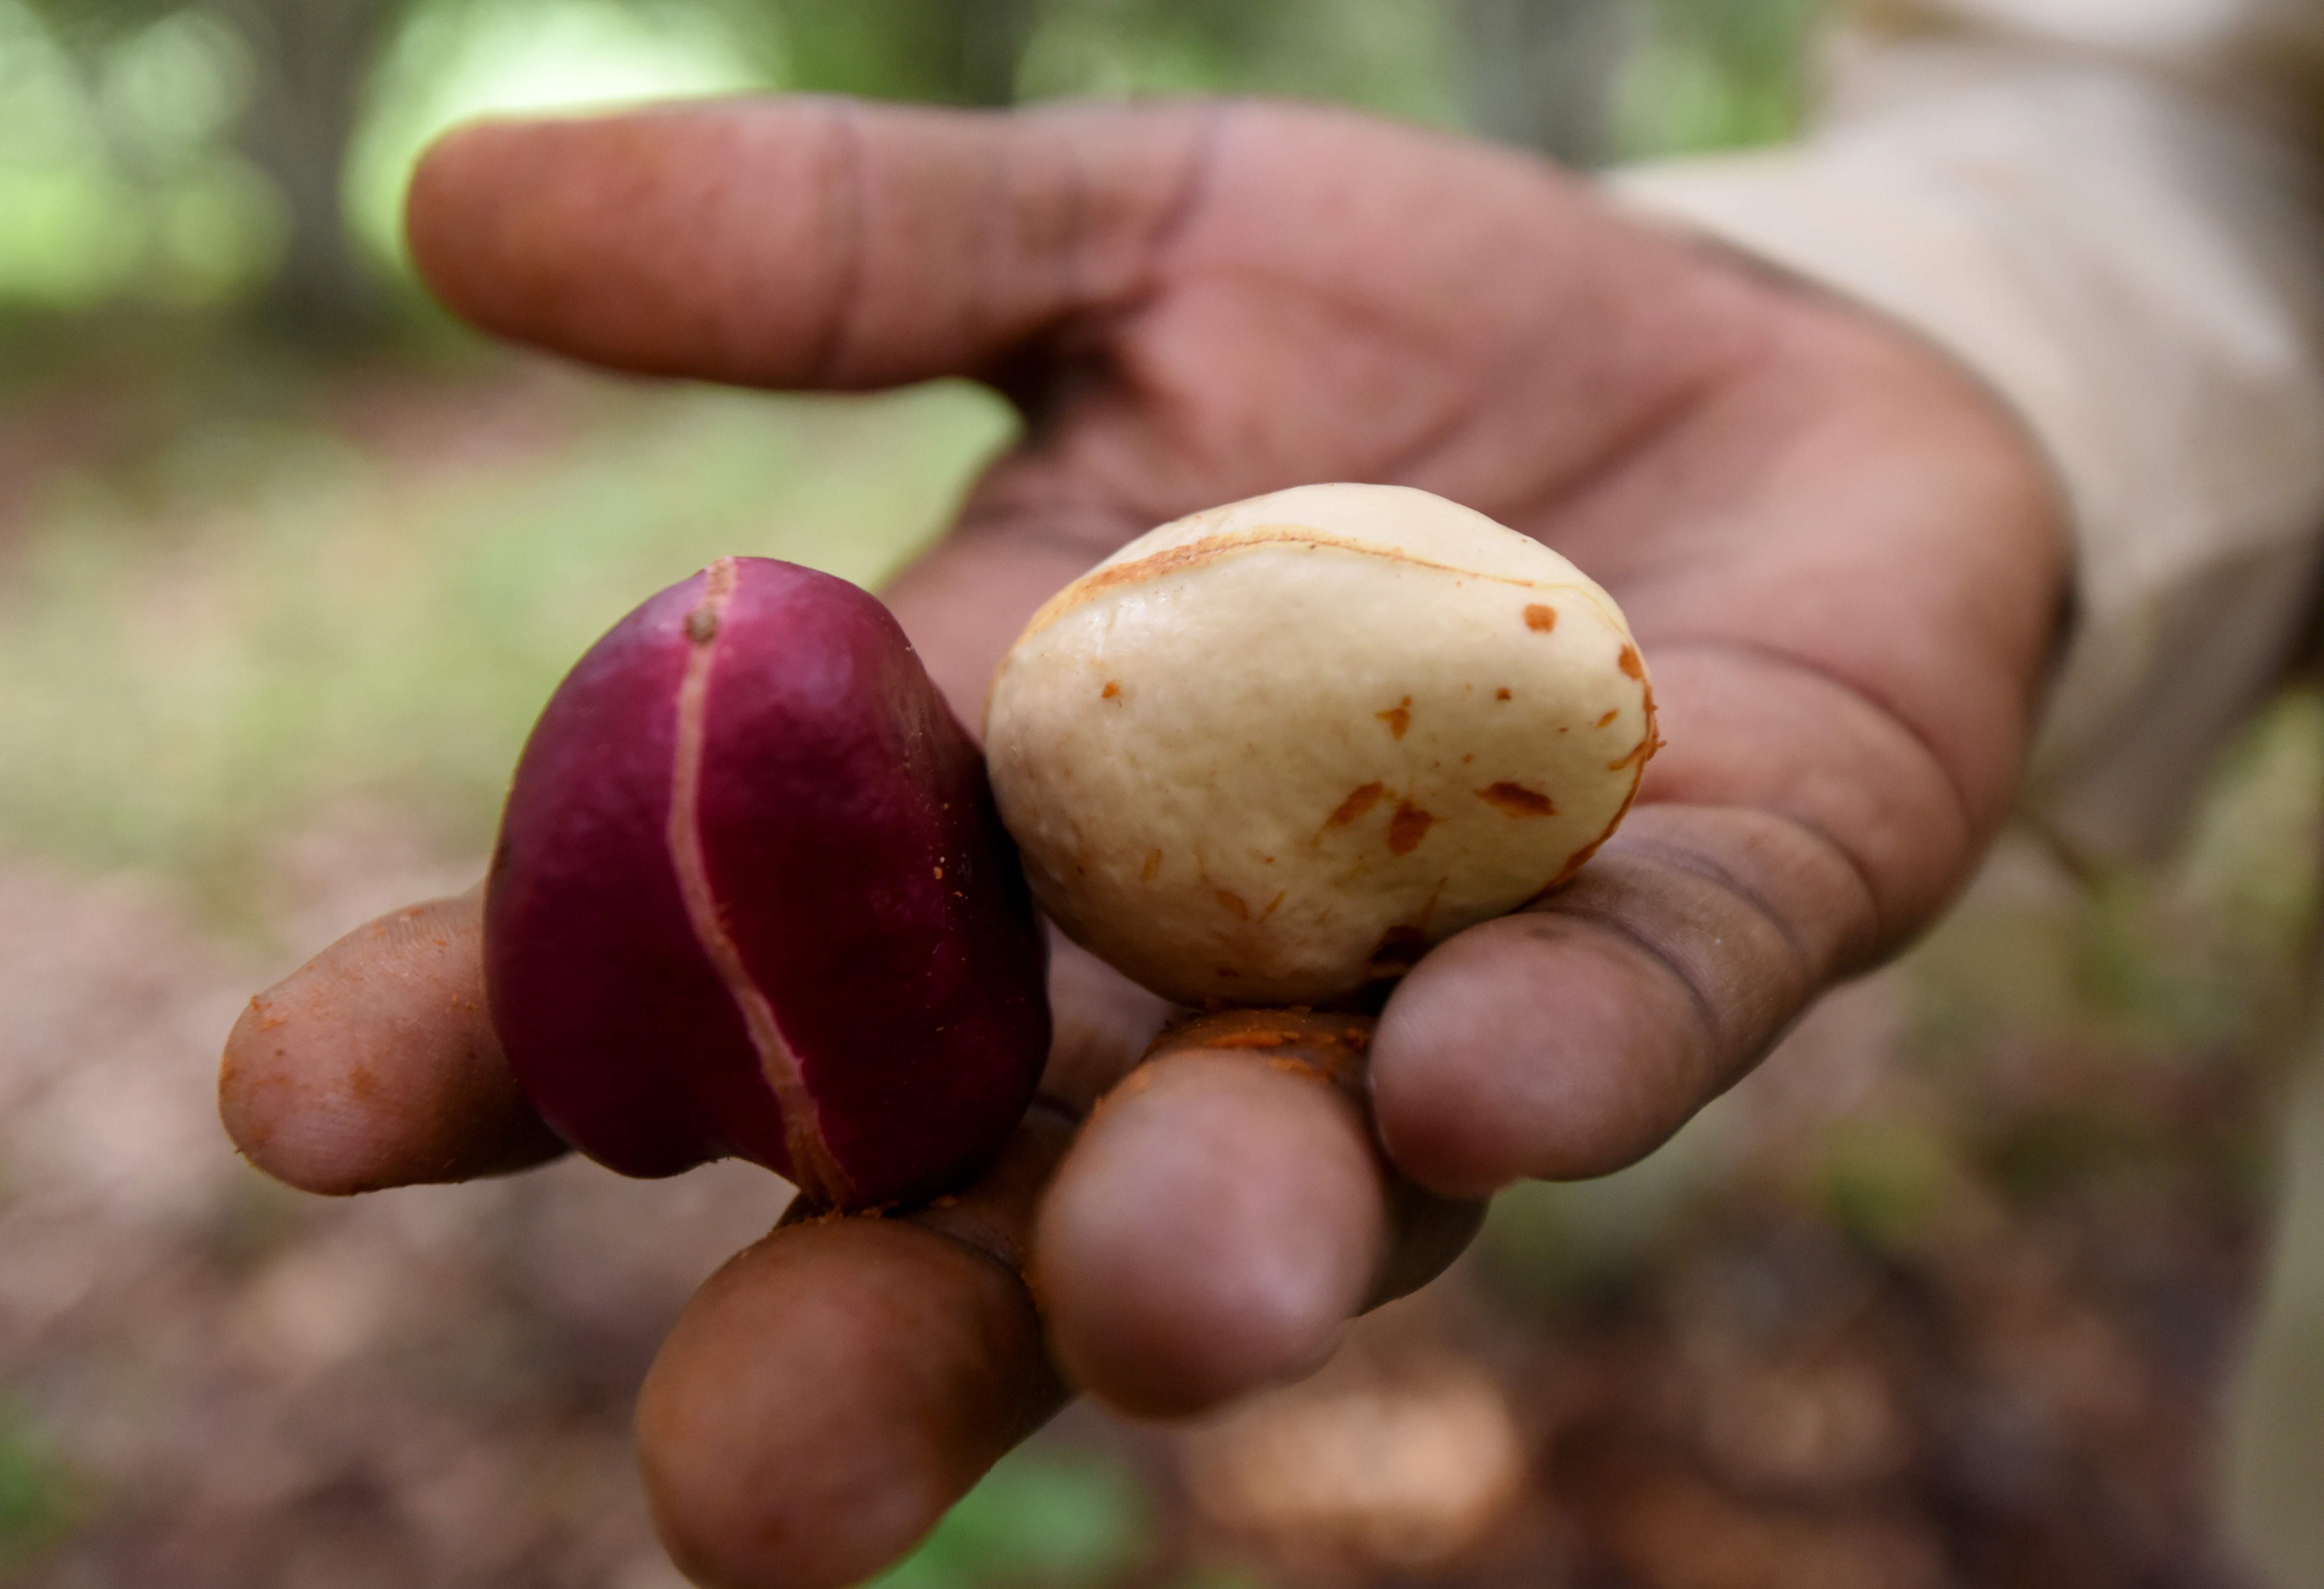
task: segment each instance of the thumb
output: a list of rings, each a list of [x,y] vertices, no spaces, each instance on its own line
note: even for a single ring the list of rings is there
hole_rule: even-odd
[[[1198,183],[1210,114],[1197,107],[1096,108],[999,115],[877,106],[835,98],[765,97],[669,107],[601,118],[484,123],[453,133],[429,152],[413,180],[407,210],[411,251],[422,275],[450,308],[490,331],[622,369],[763,386],[862,389],[988,369],[1022,343],[1074,318],[1134,300]]]

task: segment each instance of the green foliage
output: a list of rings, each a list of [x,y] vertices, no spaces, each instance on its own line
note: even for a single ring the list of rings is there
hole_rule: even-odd
[[[2221,960],[2246,966],[2279,962],[2304,948],[2317,921],[2319,878],[2324,877],[2324,693],[2307,685],[2283,693],[2254,721],[2231,749],[2200,812],[2188,847],[2181,889],[2190,907],[2218,924]]]
[[[776,0],[770,5],[761,0],[761,9],[770,12],[781,41],[785,80],[793,87],[876,97],[943,104],[1005,105],[1015,99],[1017,61],[1041,13],[1040,0]]]
[[[1171,1589],[1269,1589],[1267,1582],[1246,1570],[1235,1567],[1202,1567],[1173,1584]]]
[[[1067,1456],[1036,1445],[1005,1458],[941,1523],[917,1552],[876,1582],[875,1589],[1071,1589],[1109,1583],[1136,1564],[1147,1548],[1148,1519],[1136,1476],[1119,1465],[1084,1454]]]
[[[130,296],[189,306],[237,302],[271,287],[278,302],[355,308],[377,297],[360,280],[324,280],[357,271],[337,239],[342,213],[374,260],[396,261],[401,192],[419,148],[449,123],[471,115],[773,86],[949,104],[1197,92],[1277,95],[1339,102],[1433,124],[1475,123],[1477,15],[1453,0],[343,0],[307,42],[276,37],[318,0],[0,0],[0,306],[78,310]],[[1609,10],[1645,17],[1624,66],[1621,25],[1589,29],[1588,61],[1529,57],[1493,77],[1499,114],[1536,92],[1571,106],[1542,124],[1603,121],[1593,78],[1616,70],[1614,150],[1632,155],[1764,141],[1788,133],[1801,114],[1801,58],[1816,0],[1603,0]],[[328,191],[344,147],[343,204]],[[1569,141],[1596,150],[1604,141],[1577,126]]]
[[[1258,5],[1243,0],[1047,0],[1040,27],[1030,36],[1018,80],[1024,97],[1192,93],[1263,94],[1329,100],[1425,122],[1449,124],[1462,119],[1452,69],[1455,42],[1448,8],[1434,0],[1278,0]]]
[[[1646,37],[1626,63],[1617,87],[1614,144],[1622,158],[1639,158],[1777,142],[1795,133],[1804,113],[1809,43],[1823,10],[1822,0],[1647,0]]]
[[[1596,1180],[1574,1182],[1521,1182],[1494,1199],[1478,1244],[1480,1272],[1491,1290],[1521,1306],[1552,1309],[1614,1294],[1650,1266],[1666,1241],[1679,1230],[1725,1171],[1729,1159],[1722,1116],[1716,1109],[1695,1117],[1662,1148],[1630,1168]]]
[[[0,1575],[9,1575],[68,1533],[80,1510],[79,1486],[42,1433],[14,1410],[0,1409]]]
[[[2324,876],[2324,697],[2306,687],[2283,693],[2253,720],[2221,760],[2198,801],[2189,831],[2166,865],[2138,867],[2073,858],[2074,881],[1979,904],[1942,926],[1915,959],[1922,1048],[1941,1058],[1973,1055],[1998,1028],[2056,1038],[2087,1034],[2162,1065],[2264,1049],[2296,1015],[2319,918],[2319,876]]]
[[[401,265],[401,210],[410,172],[423,149],[447,128],[472,117],[739,91],[772,86],[771,46],[763,33],[701,5],[651,5],[628,0],[420,0],[377,66],[367,114],[351,142],[342,197],[348,224],[376,260]]]
[[[249,91],[249,60],[238,36],[203,12],[187,9],[97,35],[84,28],[84,49],[75,51],[20,0],[0,0],[0,305],[71,310],[124,296],[175,305],[209,304],[247,289],[272,269],[281,246],[281,212],[267,180],[226,142]]]

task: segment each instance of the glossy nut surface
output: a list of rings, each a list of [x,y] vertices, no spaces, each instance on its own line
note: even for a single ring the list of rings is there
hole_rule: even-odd
[[[729,1154],[763,1163],[830,1207],[869,1207],[953,1185],[997,1149],[1027,1107],[1048,1044],[1044,943],[1010,844],[994,813],[980,756],[882,604],[844,581],[770,559],[730,558],[653,597],[619,623],[578,662],[540,716],[516,769],[487,887],[485,978],[494,1025],[533,1106],[572,1145],[619,1171],[656,1177]]]
[[[1342,484],[1300,487],[1204,512],[1144,535],[1052,599],[1000,666],[987,708],[986,744],[996,794],[1040,903],[1068,934],[1153,990],[1190,1006],[1325,1004],[1403,973],[1430,944],[1522,905],[1570,877],[1620,822],[1656,744],[1653,693],[1640,654],[1613,599],[1557,553],[1471,510],[1409,487]]]

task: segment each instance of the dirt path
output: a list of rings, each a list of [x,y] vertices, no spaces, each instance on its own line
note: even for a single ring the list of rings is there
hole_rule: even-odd
[[[662,1184],[628,1183],[579,1162],[522,1180],[327,1202],[279,1189],[238,1162],[217,1125],[212,1094],[217,1048],[249,990],[281,969],[208,940],[148,890],[21,868],[0,880],[0,1368],[12,1394],[0,1431],[0,1548],[47,1547],[23,1583],[200,1585],[671,1585],[637,1496],[628,1444],[629,1397],[655,1343],[700,1277],[772,1222],[785,1192],[763,1171],[727,1165]],[[344,927],[434,879],[405,868],[341,877],[297,913],[308,928]]]

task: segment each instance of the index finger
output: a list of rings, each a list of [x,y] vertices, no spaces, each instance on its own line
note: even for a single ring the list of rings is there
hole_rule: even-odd
[[[463,895],[397,910],[344,936],[281,983],[253,998],[227,1040],[219,1078],[220,1117],[236,1145],[254,1166],[300,1189],[338,1196],[402,1184],[460,1180],[530,1167],[560,1155],[567,1147],[530,1108],[502,1052],[486,1009],[481,947],[482,885]]]
[[[1015,345],[1068,317],[1135,299],[1196,186],[1210,113],[1188,107],[1090,109],[1004,115],[872,106],[835,98],[770,97],[657,109],[600,118],[484,124],[450,134],[424,159],[410,188],[407,223],[415,262],[448,306],[486,329],[618,368],[778,388],[866,388],[982,371]]]

